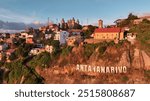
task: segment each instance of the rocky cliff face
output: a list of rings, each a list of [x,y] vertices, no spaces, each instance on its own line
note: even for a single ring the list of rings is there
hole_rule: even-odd
[[[128,43],[126,43],[119,47],[112,46],[108,46],[103,55],[100,55],[98,51],[98,48],[96,49],[95,50],[89,58],[88,60],[85,59],[83,55],[84,54],[84,50],[83,46],[75,47],[74,47],[72,51],[68,56],[64,57],[60,57],[58,60],[57,66],[54,66],[54,67],[41,70],[37,69],[38,73],[45,78],[45,83],[90,83],[94,84],[99,83],[132,83],[130,84],[137,83],[150,83],[150,72],[149,74],[150,66],[150,57],[146,52],[135,45],[132,45]],[[77,63],[82,64],[98,65],[109,66],[125,66],[128,68],[128,72],[124,74],[109,74],[82,72],[76,70],[76,64],[79,64]],[[64,58],[65,60],[66,65],[61,66],[60,63],[64,62]]]

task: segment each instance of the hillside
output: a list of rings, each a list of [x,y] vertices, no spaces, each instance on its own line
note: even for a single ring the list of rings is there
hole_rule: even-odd
[[[137,43],[135,45],[131,45],[131,44],[127,42],[124,42],[119,45],[112,44],[112,45],[107,46],[107,47],[104,52],[98,51],[99,46],[95,47],[94,52],[87,58],[85,54],[85,46],[74,47],[70,53],[68,55],[64,56],[60,56],[57,61],[56,65],[49,68],[42,69],[40,68],[36,68],[37,73],[42,76],[45,80],[44,83],[78,83],[97,83],[132,83],[150,83],[150,64],[149,62],[150,58],[144,50],[141,50]],[[101,73],[85,72],[81,72],[76,70],[76,64],[85,64],[96,65],[115,66],[127,66],[128,70],[127,69],[127,73],[116,74],[106,73]]]

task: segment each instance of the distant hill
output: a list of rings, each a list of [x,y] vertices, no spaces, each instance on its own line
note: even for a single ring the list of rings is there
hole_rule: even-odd
[[[28,27],[39,28],[41,26],[43,26],[43,24],[35,24],[33,23],[27,24],[20,22],[5,22],[1,20],[0,21],[0,29],[7,30],[23,30]]]

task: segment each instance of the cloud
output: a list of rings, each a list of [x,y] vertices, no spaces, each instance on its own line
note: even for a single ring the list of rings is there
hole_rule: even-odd
[[[29,16],[23,15],[20,14],[7,9],[1,8],[0,9],[0,19],[8,21],[19,22],[30,23],[35,20],[34,19],[34,18]]]

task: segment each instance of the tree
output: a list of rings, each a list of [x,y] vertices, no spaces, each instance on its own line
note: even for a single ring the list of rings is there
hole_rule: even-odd
[[[135,33],[136,33],[137,37],[137,40],[141,43],[141,47],[148,52],[150,52],[150,21],[147,21],[146,19],[144,20],[140,23],[140,24],[132,26],[130,29],[130,32]]]
[[[120,27],[129,27],[133,26],[133,20],[138,19],[138,17],[137,16],[132,14],[131,12],[128,16],[128,18],[122,21],[117,25]]]
[[[89,25],[87,30],[83,31],[83,32],[85,36],[85,38],[90,38],[90,37],[95,30],[97,28],[95,26]]]
[[[51,57],[50,53],[46,52],[44,52],[34,57],[29,63],[30,66],[35,68],[35,67],[39,66],[41,68],[45,68],[50,66],[51,58]]]
[[[17,59],[17,57],[15,53],[12,53],[9,57],[10,60],[12,61],[16,59]]]
[[[128,20],[134,20],[139,18],[135,15],[131,13],[128,15],[127,21]]]

